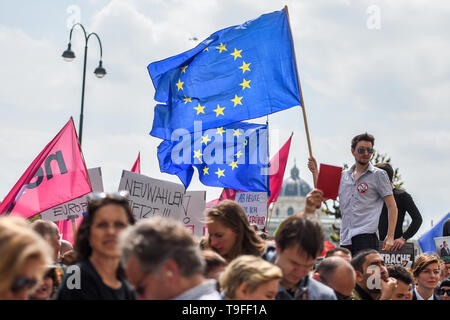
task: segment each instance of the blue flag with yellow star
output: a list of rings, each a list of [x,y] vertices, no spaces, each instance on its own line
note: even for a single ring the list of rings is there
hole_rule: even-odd
[[[301,105],[291,39],[285,9],[264,15],[240,25],[217,31],[193,49],[161,61],[151,63],[147,67],[155,88],[155,100],[160,103],[155,108],[155,115],[150,135],[170,141],[173,130],[181,128],[194,132],[194,121],[201,121],[203,129],[214,128],[242,120],[251,119]]]
[[[267,151],[267,142],[268,136],[267,125],[238,122],[229,125],[190,133],[185,130],[177,131],[172,140],[164,140],[158,147],[158,158],[161,172],[177,175],[187,189],[194,173],[194,166],[198,171],[200,180],[204,185],[228,188],[249,192],[268,191],[268,171],[269,161]]]

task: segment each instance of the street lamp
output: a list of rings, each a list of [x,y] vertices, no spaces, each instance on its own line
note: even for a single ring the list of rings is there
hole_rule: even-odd
[[[77,23],[72,26],[70,33],[69,41],[67,49],[63,52],[62,56],[64,60],[69,62],[75,59],[75,55],[71,48],[71,42],[73,29],[77,26],[81,27],[84,33],[85,39],[84,64],[83,71],[82,93],[81,102],[81,109],[79,127],[79,143],[81,147],[82,139],[83,118],[84,102],[85,80],[86,69],[86,65],[87,53],[88,46],[87,46],[89,38],[93,35],[97,38],[99,43],[100,49],[100,58],[98,67],[94,70],[94,74],[99,78],[103,78],[106,74],[106,70],[102,67],[102,47],[101,42],[99,37],[96,33],[92,33],[86,34],[85,28],[79,23]]]

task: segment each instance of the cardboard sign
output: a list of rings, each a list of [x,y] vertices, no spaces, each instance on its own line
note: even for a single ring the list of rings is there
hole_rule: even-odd
[[[132,172],[124,170],[123,171],[119,186],[119,190],[127,190],[129,193],[129,202],[134,216],[136,220],[148,218],[155,216],[160,216],[172,218],[178,220],[182,220],[183,210],[183,204],[185,189],[183,185],[166,181],[156,179]]]
[[[58,206],[52,208],[41,213],[41,218],[45,220],[56,221],[64,220],[69,219],[74,219],[82,217],[85,213],[87,209],[88,201],[87,195],[81,197]],[[101,167],[88,169],[88,173],[91,184],[94,192],[103,192],[103,183],[102,179],[101,168]]]
[[[435,244],[436,252],[441,258],[443,260],[449,260],[450,258],[450,236],[445,236],[447,237],[435,237],[434,240]]]
[[[182,205],[183,209],[183,213],[181,217],[180,217],[185,227],[191,229],[194,236],[200,238],[203,236],[204,232],[205,222],[204,224],[205,218],[204,213],[206,206],[206,191],[187,191],[184,196]]]
[[[257,224],[260,230],[264,229],[266,221],[265,220],[267,212],[267,192],[243,192],[241,193],[237,193],[236,196],[235,201],[243,207],[247,215],[249,223],[252,224],[254,223]]]
[[[320,164],[320,166],[317,184],[317,189],[323,190],[323,197],[326,199],[331,199],[336,200],[338,193],[340,182],[342,171],[342,167],[340,167],[324,164]]]
[[[382,251],[383,243],[384,242],[380,241],[378,250],[383,259],[383,260],[386,265],[394,265],[403,266],[407,268],[412,268],[414,263],[414,243],[405,243],[400,250],[394,251]]]

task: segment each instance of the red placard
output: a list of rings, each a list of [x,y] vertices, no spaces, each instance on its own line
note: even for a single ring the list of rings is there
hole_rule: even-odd
[[[320,164],[318,179],[317,184],[317,188],[323,191],[323,197],[326,199],[331,199],[336,200],[338,193],[342,171],[342,167],[340,167],[324,164]]]

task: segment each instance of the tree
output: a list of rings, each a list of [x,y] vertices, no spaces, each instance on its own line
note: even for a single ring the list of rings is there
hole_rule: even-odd
[[[323,202],[322,211],[329,215],[334,215],[338,219],[342,218],[339,202],[339,200],[327,200],[329,201]],[[383,163],[385,162],[391,164],[391,158],[384,154],[379,153],[375,151],[371,158],[371,162],[375,165],[379,163]],[[399,173],[399,168],[394,168],[393,183],[396,188],[400,188],[404,185],[401,177]],[[334,242],[339,243],[340,238],[339,234],[341,229],[333,224],[332,227],[334,233],[330,234],[330,239]],[[346,164],[343,165],[344,170],[350,167]]]

